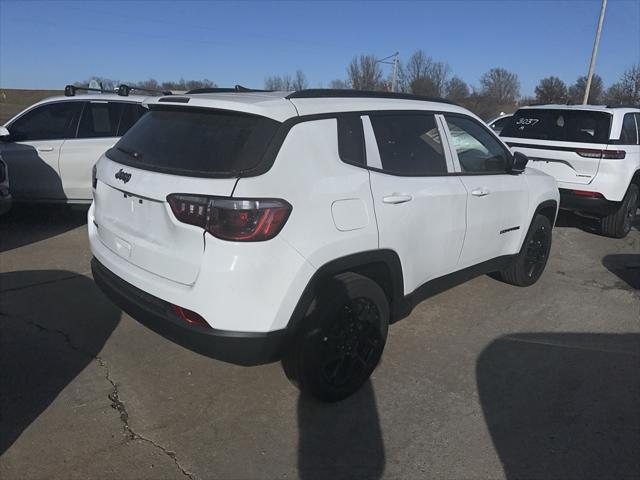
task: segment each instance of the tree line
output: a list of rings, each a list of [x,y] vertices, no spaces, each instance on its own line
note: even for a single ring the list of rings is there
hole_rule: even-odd
[[[481,76],[478,85],[470,85],[454,73],[447,63],[435,60],[420,49],[412,54],[406,62],[398,62],[396,91],[431,97],[449,99],[469,109],[485,119],[504,111],[512,111],[519,106],[535,103],[568,103],[577,104],[582,103],[587,81],[586,76],[579,76],[574,83],[569,85],[555,75],[541,79],[535,89],[535,97],[521,96],[519,76],[503,68],[492,68]],[[328,86],[334,89],[348,89],[382,91],[392,91],[392,80],[389,75],[385,76],[380,61],[373,55],[359,55],[352,59],[346,70],[346,78],[332,80]],[[640,105],[640,63],[628,68],[618,81],[606,88],[600,75],[593,76],[588,100],[589,104]],[[185,91],[197,88],[216,87],[216,83],[208,79],[198,80],[181,80],[159,82],[153,79],[137,82],[123,82],[130,86],[155,90],[172,90]],[[292,76],[288,74],[267,76],[264,81],[264,89],[285,91],[309,89],[309,83],[303,70],[298,69]],[[88,81],[75,83],[85,85],[91,80],[96,80],[106,89],[116,88],[121,82],[101,77],[91,77]]]

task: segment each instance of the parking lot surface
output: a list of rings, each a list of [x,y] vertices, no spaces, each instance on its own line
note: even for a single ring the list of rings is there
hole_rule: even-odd
[[[516,288],[482,276],[422,302],[407,319],[392,326],[382,362],[370,381],[356,396],[329,406],[299,395],[276,364],[249,368],[228,365],[191,352],[160,337],[121,312],[102,295],[91,279],[84,213],[61,208],[23,207],[0,219],[0,478],[188,478],[248,479],[259,478],[450,478],[640,478],[640,224],[623,240],[600,237],[589,221],[563,214],[554,233],[551,259],[539,283],[529,288]]]

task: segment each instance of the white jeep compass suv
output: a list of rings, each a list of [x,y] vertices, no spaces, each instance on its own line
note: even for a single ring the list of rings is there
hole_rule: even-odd
[[[602,233],[612,237],[622,238],[628,234],[633,224],[639,204],[640,192],[640,108],[575,105],[539,105],[519,109],[499,135],[515,151],[525,153],[530,159],[529,165],[555,177],[561,194],[561,208],[600,217]]]
[[[531,285],[540,277],[548,257],[559,196],[553,177],[525,167],[526,156],[512,153],[481,120],[460,106],[404,95],[349,91],[305,90],[297,92],[250,92],[199,94],[148,99],[149,112],[98,162],[94,182],[94,202],[88,213],[88,231],[93,255],[92,268],[95,281],[118,306],[143,323],[195,351],[232,363],[251,365],[282,360],[286,375],[301,388],[322,400],[335,401],[352,394],[367,380],[381,357],[389,324],[407,315],[415,304],[433,293],[480,274],[494,272],[510,284]]]

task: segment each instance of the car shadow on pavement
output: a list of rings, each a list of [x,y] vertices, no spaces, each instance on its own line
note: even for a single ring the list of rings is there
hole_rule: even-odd
[[[113,306],[99,291],[91,279],[74,273],[57,270],[21,271],[0,274],[0,455],[6,451],[90,362],[94,361],[120,320],[120,310]],[[77,392],[78,402],[89,393]],[[73,405],[66,405],[70,410]]]
[[[600,221],[598,219],[581,216],[569,211],[563,210],[559,210],[555,225],[557,227],[564,227],[577,228],[588,233],[591,233],[601,235]]]
[[[0,253],[43,240],[63,233],[78,227],[86,223],[86,219],[88,206],[76,206],[72,208],[66,205],[44,204],[17,204],[7,213],[0,217]]]
[[[640,254],[612,254],[604,256],[602,263],[608,270],[616,275],[633,289],[640,289]]]
[[[508,479],[640,478],[640,334],[525,333],[504,336],[495,340],[486,347],[477,360],[477,384],[486,423]]]
[[[381,478],[385,467],[385,452],[373,388],[369,380],[356,394],[340,402],[332,404],[321,403],[305,395],[300,396],[298,402],[299,443],[298,452],[298,469],[300,478],[304,480],[349,478],[374,480]]]

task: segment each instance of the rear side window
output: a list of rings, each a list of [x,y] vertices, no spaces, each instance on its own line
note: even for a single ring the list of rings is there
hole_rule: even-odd
[[[502,131],[500,135],[506,137],[587,143],[608,143],[611,124],[611,114],[603,112],[580,110],[542,109],[520,109],[514,116],[513,121],[509,122]]]
[[[624,115],[622,129],[620,137],[620,144],[627,145],[634,145],[638,144],[638,140],[636,126],[636,122],[633,114],[629,113]]]
[[[379,150],[383,170],[388,173],[404,175],[434,175],[447,173],[447,167],[443,149],[442,140],[433,114],[406,114],[392,115],[386,114],[384,115],[371,115],[370,117]]]
[[[18,141],[43,140],[63,139],[75,137],[78,120],[84,102],[74,101],[72,102],[59,102],[40,106],[33,109],[22,116],[10,125],[9,129],[13,140]]]
[[[112,160],[141,168],[180,174],[203,176],[228,175],[251,169],[260,162],[280,123],[264,117],[234,112],[209,109],[200,109],[156,108],[143,115],[107,154]]]
[[[347,117],[339,117],[337,120],[339,155],[342,161],[346,163],[358,165],[366,165],[364,149],[364,133],[361,118],[358,116],[349,116]]]
[[[126,103],[123,107],[120,121],[118,129],[117,136],[121,136],[125,134],[140,118],[145,112],[149,111],[140,104]]]
[[[509,156],[506,150],[493,135],[472,119],[458,116],[444,115],[451,134],[452,144],[456,151],[462,172],[483,174],[504,173],[508,170]]]
[[[123,105],[122,103],[110,102],[88,102],[84,109],[78,130],[78,138],[90,138],[113,137],[117,137],[117,130]]]

